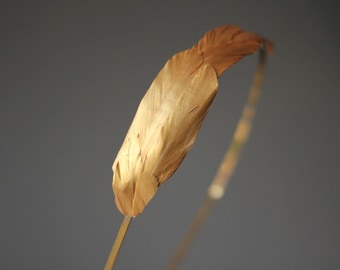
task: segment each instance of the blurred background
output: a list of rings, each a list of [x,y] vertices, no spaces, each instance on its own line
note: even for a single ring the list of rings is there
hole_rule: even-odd
[[[111,186],[112,176],[111,167],[141,98],[158,72],[173,54],[191,47],[208,30],[224,24],[236,24],[246,30],[258,33],[274,42],[276,50],[268,63],[263,95],[250,139],[224,198],[217,205],[180,269],[340,269],[340,234],[339,161],[340,116],[339,1],[308,0],[244,1],[213,0],[207,1],[2,1],[0,16],[1,26],[0,58],[0,163],[0,269],[102,269],[123,217],[115,207]],[[222,75],[218,94],[194,146],[174,176],[161,188],[141,216],[133,220],[117,261],[116,269],[163,269],[191,221],[227,147],[246,98],[256,64],[255,55],[245,58]]]

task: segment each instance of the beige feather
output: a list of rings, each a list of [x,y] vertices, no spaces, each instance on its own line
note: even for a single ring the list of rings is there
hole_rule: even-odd
[[[113,164],[113,188],[116,204],[121,213],[126,216],[135,216],[140,214],[155,194],[158,188],[162,184],[175,172],[194,142],[203,121],[217,92],[218,84],[217,78],[230,66],[240,60],[243,56],[255,52],[263,42],[271,50],[271,44],[258,35],[242,31],[238,26],[223,26],[210,31],[192,48],[174,55],[166,64],[154,80],[142,100],[122,145]]]

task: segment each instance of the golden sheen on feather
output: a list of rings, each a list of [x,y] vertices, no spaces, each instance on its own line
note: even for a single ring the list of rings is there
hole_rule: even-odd
[[[262,43],[270,50],[272,45],[260,36],[242,30],[236,26],[221,26],[206,33],[200,41],[190,49],[178,53],[169,59],[152,83],[139,105],[137,111],[121,147],[113,164],[113,188],[116,204],[121,213],[126,216],[138,216],[155,194],[159,186],[165,182],[176,170],[195,141],[198,132],[218,89],[218,77],[229,67],[246,55],[254,53]]]

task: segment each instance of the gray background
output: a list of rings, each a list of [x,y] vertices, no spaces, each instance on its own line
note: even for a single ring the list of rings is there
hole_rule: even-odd
[[[339,52],[339,8],[335,1],[163,1],[121,1],[14,1],[2,2],[0,18],[1,25],[0,60],[0,108],[1,114],[0,169],[0,269],[102,269],[122,218],[114,205],[111,187],[111,166],[140,100],[155,76],[170,56],[193,45],[208,30],[223,24],[235,24],[271,39],[276,44],[276,52],[269,62],[263,95],[252,135],[225,197],[217,206],[189,254],[181,269],[340,269],[339,134],[340,65]],[[221,77],[219,93],[203,126],[195,145],[175,175],[162,187],[141,216],[133,221],[117,262],[117,269],[163,269],[195,212],[226,148],[246,97],[257,58],[252,55],[234,66]]]

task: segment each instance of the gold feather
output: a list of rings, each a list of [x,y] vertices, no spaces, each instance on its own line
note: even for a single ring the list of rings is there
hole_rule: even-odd
[[[193,144],[203,121],[217,92],[218,86],[217,78],[229,67],[243,57],[256,51],[262,43],[270,50],[272,45],[260,36],[246,32],[235,26],[222,26],[209,31],[199,42],[190,49],[176,54],[168,60],[164,67],[156,77],[140,103],[135,116],[122,145],[113,164],[113,188],[116,204],[121,213],[126,216],[135,216],[140,214],[155,194],[159,186],[165,182],[176,170]]]

